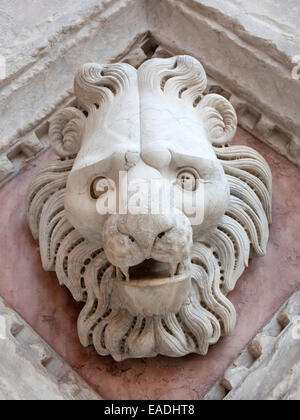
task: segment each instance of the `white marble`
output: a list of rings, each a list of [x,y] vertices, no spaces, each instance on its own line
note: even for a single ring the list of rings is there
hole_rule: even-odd
[[[79,338],[84,346],[93,344],[100,355],[111,354],[117,361],[132,357],[151,357],[160,354],[176,357],[193,352],[206,355],[209,345],[216,343],[220,337],[232,333],[236,320],[235,308],[225,296],[232,290],[247,265],[250,254],[264,255],[268,238],[268,222],[271,218],[271,173],[264,159],[250,147],[228,146],[236,131],[237,121],[233,106],[223,97],[215,94],[203,95],[207,84],[205,72],[200,62],[188,55],[161,59],[149,59],[137,69],[128,64],[86,64],[76,73],[74,85],[78,106],[61,109],[50,124],[49,134],[51,146],[61,158],[45,167],[33,181],[28,191],[27,204],[29,224],[34,237],[39,239],[42,262],[45,270],[55,270],[60,283],[68,287],[76,300],[86,302],[78,321]],[[110,202],[116,207],[106,207]]]

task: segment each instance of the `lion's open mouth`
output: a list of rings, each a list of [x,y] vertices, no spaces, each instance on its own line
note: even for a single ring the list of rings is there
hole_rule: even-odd
[[[168,263],[162,262],[151,258],[145,260],[140,264],[125,268],[116,267],[116,279],[120,281],[129,282],[139,283],[140,284],[146,282],[146,283],[155,281],[162,282],[174,281],[182,277],[186,277],[189,273],[189,261],[187,260],[183,262],[175,263]]]

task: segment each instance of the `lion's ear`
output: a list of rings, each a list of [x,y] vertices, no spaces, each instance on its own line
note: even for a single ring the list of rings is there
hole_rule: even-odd
[[[82,138],[83,128],[86,120],[85,115],[81,111],[74,107],[68,107],[59,111],[51,122],[49,129],[49,139],[51,147],[59,157],[63,158],[76,155],[80,149]]]
[[[221,96],[216,94],[208,94],[199,102],[198,108],[201,114],[209,139],[214,146],[221,146],[231,141],[236,131],[237,125],[237,117],[234,109],[228,100]]]

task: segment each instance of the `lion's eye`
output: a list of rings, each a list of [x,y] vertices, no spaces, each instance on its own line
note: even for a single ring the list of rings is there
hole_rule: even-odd
[[[180,171],[179,171],[177,175],[177,182],[179,186],[183,189],[189,191],[194,191],[196,188],[197,179],[196,175],[193,170],[188,169],[184,169]]]
[[[94,199],[98,199],[101,195],[106,193],[108,191],[109,187],[109,182],[107,178],[103,177],[97,177],[92,183],[90,188],[91,196]]]

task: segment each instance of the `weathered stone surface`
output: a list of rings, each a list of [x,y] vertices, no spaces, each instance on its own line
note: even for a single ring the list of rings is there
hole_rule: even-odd
[[[6,155],[0,155],[0,181],[1,181],[6,178],[14,171],[14,167],[12,162],[10,161]]]
[[[97,400],[101,399],[67,364],[63,361],[19,315],[5,304],[0,297],[0,400]]]
[[[269,322],[263,329],[248,345],[234,362],[226,371],[221,379],[213,386],[204,399],[209,400],[223,399],[228,400],[300,400],[300,394],[300,289],[298,288],[281,308],[275,314]]]
[[[118,0],[90,0],[83,3],[79,1],[62,3],[57,1],[50,3],[42,0],[38,2],[27,2],[21,4],[17,0],[9,3],[0,2],[1,19],[0,54],[6,58],[6,78],[0,81],[0,150],[9,153],[22,141],[22,137],[29,134],[50,118],[57,108],[72,99],[72,79],[75,71],[82,63],[94,61],[109,62],[117,59],[122,60],[127,54],[143,37],[146,31],[144,1]],[[123,25],[119,25],[122,20],[127,22]]]
[[[35,133],[32,133],[32,134],[28,136],[21,142],[20,147],[23,153],[29,158],[36,155],[42,150],[43,150],[43,146],[41,142],[39,140]]]
[[[300,34],[299,23],[299,4],[297,0],[288,0],[283,4],[281,0],[254,0],[250,1],[246,0],[228,0],[222,4],[217,0],[194,0],[194,3],[198,3],[202,9],[204,15],[238,34],[245,42],[251,41],[251,45],[255,46],[266,51],[270,56],[275,58],[285,65],[289,64],[293,65],[292,57],[299,54]]]

